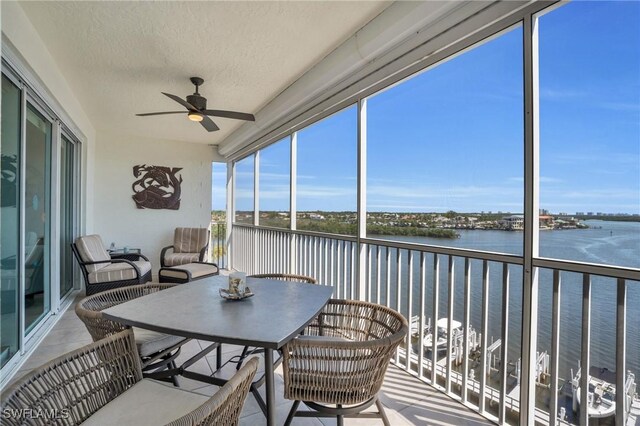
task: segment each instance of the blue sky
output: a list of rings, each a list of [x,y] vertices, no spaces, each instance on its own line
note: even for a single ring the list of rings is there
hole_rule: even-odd
[[[367,210],[372,211],[472,212],[483,211],[521,212],[523,208],[523,110],[522,29],[517,27],[368,99]],[[542,16],[539,23],[540,47],[540,206],[554,212],[613,212],[640,213],[640,2],[572,2]],[[298,210],[354,211],[356,207],[356,108],[351,107],[298,132]],[[287,210],[289,206],[289,139],[273,144],[261,153],[260,210]],[[238,210],[252,210],[252,159],[238,163]],[[224,165],[216,165],[213,172],[214,190],[213,209],[224,209]]]

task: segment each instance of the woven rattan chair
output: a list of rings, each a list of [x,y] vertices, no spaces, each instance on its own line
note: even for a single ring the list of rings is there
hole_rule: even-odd
[[[122,324],[105,319],[102,311],[130,300],[150,294],[175,286],[177,284],[167,284],[149,283],[147,284],[124,287],[106,291],[86,297],[76,304],[75,311],[77,315],[85,325],[94,342],[122,331],[127,327]],[[190,340],[183,337],[173,336],[142,329],[133,328],[138,351],[141,356],[142,367],[143,371],[152,371],[164,368],[175,368],[175,359],[179,354],[180,347]],[[177,385],[177,381],[173,378],[174,384]]]
[[[134,424],[203,425],[236,425],[250,385],[257,369],[258,360],[252,359],[212,397],[208,397],[172,387],[150,379],[144,380],[132,330],[125,330],[62,356],[32,371],[3,393],[1,408],[3,425],[46,425],[53,424],[76,425]]]
[[[173,245],[167,246],[162,249],[160,259],[162,268],[182,265],[197,262],[204,262],[209,242],[209,228],[176,228],[174,232],[174,241]],[[174,251],[171,253],[167,252],[170,250]]]
[[[386,426],[389,422],[377,395],[381,387],[391,356],[408,332],[408,321],[398,312],[383,306],[361,301],[331,299],[318,317],[305,329],[305,334],[287,343],[283,348],[283,365],[285,398],[295,401],[285,424],[290,424],[294,416],[309,417],[337,417],[338,425],[342,425],[343,417],[380,417]],[[378,407],[378,413],[360,413],[374,403]],[[297,411],[301,401],[314,411]]]
[[[132,261],[124,258],[114,258],[107,252],[99,235],[88,235],[77,238],[75,242],[70,245],[81,270],[86,284],[86,294],[89,295],[116,288],[145,283],[151,280],[151,264],[146,256],[140,254],[132,253],[127,255],[137,260]]]
[[[308,276],[302,275],[291,274],[273,273],[269,273],[265,274],[258,274],[250,275],[251,278],[271,279],[284,281],[297,282],[302,282],[312,284],[317,284],[317,281],[313,278]],[[247,356],[259,353],[263,353],[265,350],[258,348],[251,349],[249,346],[245,346],[237,362],[236,369],[240,369],[244,360]],[[281,359],[276,360],[276,365],[280,365]]]

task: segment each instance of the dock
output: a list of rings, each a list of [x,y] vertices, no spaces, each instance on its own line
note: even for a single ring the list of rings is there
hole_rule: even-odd
[[[517,414],[520,408],[519,399],[520,386],[518,381],[516,386],[507,393],[504,400],[505,409]],[[625,426],[640,426],[640,400],[634,399],[631,409],[627,416],[627,421]],[[537,355],[538,365],[536,373],[536,381],[539,385],[543,380],[544,372],[548,367],[548,357],[544,352]],[[494,388],[485,383],[485,398],[489,400],[489,403],[499,405],[501,400],[500,390]],[[468,375],[467,380],[467,390],[479,398],[480,392],[480,381]],[[537,407],[535,409],[535,420],[536,424],[545,425],[549,425],[549,413]],[[446,356],[436,362],[436,376],[446,380],[447,375],[446,362]],[[450,374],[451,383],[462,388],[463,382],[463,374],[451,369]],[[410,364],[418,365],[419,360],[417,354],[411,351],[409,358]],[[423,358],[422,368],[431,371],[432,363],[431,359]],[[398,351],[401,360],[406,360],[407,355],[405,348],[399,346]],[[558,417],[557,424],[562,425],[573,425],[564,419]],[[492,346],[494,351],[499,347],[500,342],[498,339]]]

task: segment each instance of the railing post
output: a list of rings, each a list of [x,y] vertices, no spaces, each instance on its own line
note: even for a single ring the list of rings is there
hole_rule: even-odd
[[[582,324],[581,333],[582,337],[581,344],[580,382],[580,399],[582,403],[580,411],[579,422],[580,426],[588,426],[588,420],[589,418],[588,409],[582,409],[588,407],[589,378],[590,366],[590,327],[591,321],[590,317],[591,303],[591,276],[584,272],[583,277],[582,304]]]
[[[366,259],[366,245],[361,243],[361,239],[366,237],[366,226],[367,222],[366,213],[366,131],[366,119],[367,115],[366,108],[367,103],[366,99],[359,99],[358,104],[358,124],[357,128],[358,134],[357,185],[357,241],[358,253],[355,278],[357,285],[357,291],[356,298],[360,300],[365,300],[366,296],[367,280],[367,275],[364,270],[367,264]]]
[[[617,298],[616,321],[616,414],[616,424],[627,425],[627,403],[626,380],[626,362],[625,358],[626,354],[626,293],[627,295],[626,283],[624,279],[617,279]]]

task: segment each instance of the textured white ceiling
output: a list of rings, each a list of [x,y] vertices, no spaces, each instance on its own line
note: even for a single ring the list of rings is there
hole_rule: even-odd
[[[199,76],[206,80],[199,93],[208,98],[208,108],[232,110],[255,113],[346,39],[386,8],[390,2],[79,2],[46,1],[42,2],[21,2],[21,6],[37,30],[96,129],[112,129],[129,135],[211,144],[217,144],[245,122],[221,118],[214,119],[222,130],[210,133],[181,115],[136,118],[135,113],[180,110],[180,106],[159,92],[163,91],[183,97],[194,92],[188,77]]]

